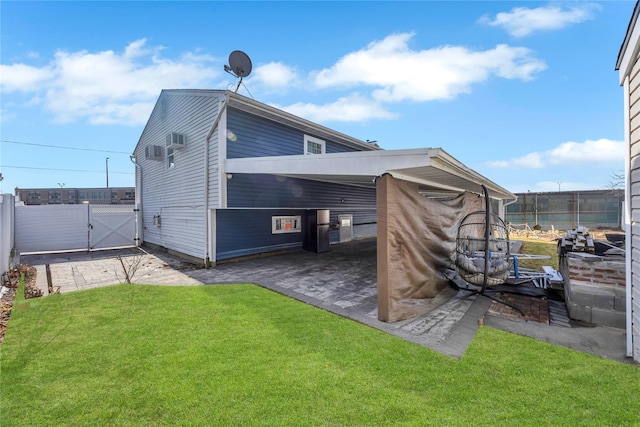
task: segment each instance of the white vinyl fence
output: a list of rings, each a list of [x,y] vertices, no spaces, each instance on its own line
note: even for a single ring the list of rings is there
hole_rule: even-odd
[[[10,194],[0,194],[0,277],[11,268],[12,253],[15,241],[14,236],[14,196]]]
[[[135,213],[133,205],[104,205],[80,204],[78,205],[32,205],[15,207],[15,240],[17,249],[20,254],[55,251],[88,250],[131,246],[135,245]]]

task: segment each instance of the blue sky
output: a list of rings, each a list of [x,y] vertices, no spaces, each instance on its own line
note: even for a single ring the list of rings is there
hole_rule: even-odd
[[[0,153],[1,190],[12,194],[15,187],[93,187],[106,185],[106,160],[108,156],[110,186],[134,186],[133,166],[129,159],[161,89],[193,88],[234,89],[236,80],[223,70],[230,52],[241,49],[251,57],[254,69],[238,92],[363,140],[375,140],[384,149],[441,147],[456,159],[512,192],[604,189],[624,168],[624,133],[623,94],[614,65],[635,3],[631,1],[601,2],[412,1],[408,2],[209,2],[36,2],[0,1],[0,110],[1,114]]]

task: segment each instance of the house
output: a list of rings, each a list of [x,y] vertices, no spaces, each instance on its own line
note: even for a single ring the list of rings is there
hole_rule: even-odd
[[[162,90],[131,158],[136,166],[136,204],[141,213],[138,230],[139,243],[159,246],[207,265],[231,258],[304,247],[318,253],[329,249],[329,244],[367,236],[380,236],[379,218],[387,210],[381,210],[378,203],[384,200],[379,183],[392,178],[410,183],[423,199],[430,197],[453,197],[465,192],[479,192],[482,184],[486,186],[497,211],[502,212],[505,203],[516,199],[513,194],[465,166],[440,148],[386,150],[230,91],[212,90]]]
[[[624,89],[624,115],[626,150],[625,173],[625,200],[629,201],[625,205],[626,262],[627,355],[640,363],[640,277],[638,273],[638,266],[640,262],[640,206],[639,202],[640,190],[640,85],[640,26],[638,25],[639,1],[634,8],[616,63],[616,69],[619,73],[620,84]]]

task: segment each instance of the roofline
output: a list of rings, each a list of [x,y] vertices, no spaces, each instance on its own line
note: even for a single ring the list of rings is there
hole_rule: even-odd
[[[516,194],[511,192],[503,187],[490,180],[476,171],[468,167],[441,148],[432,148],[429,150],[435,152],[432,156],[430,152],[430,157],[435,158],[444,162],[449,166],[458,170],[458,175],[461,176],[465,175],[477,182],[484,184],[487,188],[487,189],[496,193],[509,196],[507,197],[500,197],[504,200],[511,199],[517,199]]]
[[[622,85],[623,81],[628,72],[627,68],[630,62],[629,57],[627,54],[627,50],[632,39],[635,38],[637,39],[639,35],[636,26],[637,20],[640,13],[640,1],[636,1],[633,12],[628,25],[626,33],[617,58],[615,70],[621,72],[620,80]],[[638,49],[637,45],[634,50]],[[626,65],[623,67],[623,62]],[[632,57],[634,56],[632,52]]]
[[[246,97],[231,91],[225,91],[229,98],[229,106],[262,116],[263,117],[276,120],[276,121],[306,130],[318,137],[322,137],[354,146],[366,150],[382,150],[382,148],[313,122],[264,103]]]
[[[313,134],[312,136],[325,138],[336,142],[343,143],[362,150],[370,151],[383,150],[378,146],[355,138],[274,107],[236,93],[228,90],[210,89],[162,89],[149,116],[151,117],[163,95],[168,94],[188,94],[202,96],[225,96],[229,101],[228,106],[235,108],[300,129]],[[132,153],[136,151],[148,123],[148,119]]]
[[[440,148],[413,148],[407,149],[347,152],[325,154],[310,156],[306,155],[261,157],[234,159],[225,159],[225,171],[232,173],[259,173],[293,175],[300,175],[309,174],[378,176],[387,173],[403,179],[425,184],[425,182],[412,178],[411,174],[403,174],[404,170],[419,167],[432,167],[446,173],[449,173],[472,183],[477,183],[476,193],[481,194],[481,184],[485,185],[489,191],[491,198],[503,200],[516,200],[517,196],[473,170],[467,167]],[[447,188],[444,184],[439,183],[441,189]],[[322,168],[321,173],[313,169]],[[361,162],[354,162],[357,158]],[[326,169],[327,164],[331,170]]]

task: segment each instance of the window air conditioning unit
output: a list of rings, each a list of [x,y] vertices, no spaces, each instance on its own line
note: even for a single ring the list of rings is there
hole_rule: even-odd
[[[154,160],[158,161],[163,159],[163,147],[162,147],[158,145],[152,145],[150,146],[146,146],[145,149],[145,158],[148,160]]]
[[[166,138],[166,148],[173,149],[180,149],[184,147],[185,145],[185,136],[186,135],[173,132],[169,134],[168,134]]]

